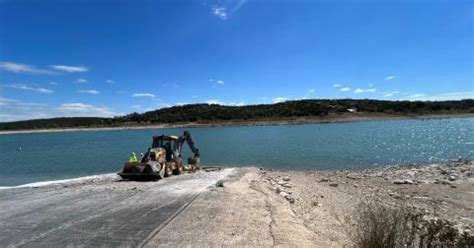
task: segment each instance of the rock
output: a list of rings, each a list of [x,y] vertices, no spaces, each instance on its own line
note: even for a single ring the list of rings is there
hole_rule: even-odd
[[[441,184],[446,185],[451,185],[451,182],[445,180],[441,180],[443,181],[440,181]]]
[[[218,187],[224,187],[224,181],[223,180],[219,180],[217,181],[215,186]]]
[[[289,195],[289,194],[283,191],[282,190],[279,194],[280,196],[285,197]]]
[[[291,188],[293,187],[289,184],[287,183],[282,185],[280,185],[286,188]]]
[[[320,182],[327,182],[330,180],[327,178],[324,178],[320,179]]]
[[[349,179],[355,180],[360,179],[360,178],[353,175],[347,175],[346,178]]]
[[[281,179],[284,181],[290,181],[290,177],[289,176],[285,176]]]
[[[293,197],[289,195],[285,196],[285,198],[289,203],[293,204],[295,201]]]
[[[405,179],[404,182],[404,184],[411,184],[409,185],[414,184],[413,180],[409,179]]]
[[[329,183],[329,186],[333,187],[337,187],[339,185],[336,183]]]
[[[449,187],[453,188],[457,188],[457,186],[456,185],[452,185]]]
[[[393,183],[396,184],[404,184],[405,183],[404,180],[394,180]]]
[[[457,178],[455,174],[451,175],[448,177],[449,182],[450,181],[455,181]]]
[[[272,190],[278,194],[281,192],[280,188],[278,187],[273,187]]]

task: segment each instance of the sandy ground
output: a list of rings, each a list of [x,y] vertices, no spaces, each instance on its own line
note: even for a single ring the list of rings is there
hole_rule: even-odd
[[[224,169],[219,171],[202,171],[148,183],[121,181],[110,176],[86,180],[30,187],[4,189],[0,190],[0,243],[4,246],[25,246],[36,247],[65,246],[186,247],[340,247],[350,244],[345,230],[348,226],[344,219],[352,214],[355,206],[362,201],[376,201],[388,204],[406,203],[426,211],[427,215],[450,220],[461,230],[472,233],[474,226],[474,163],[464,161],[457,163],[416,167],[392,167],[361,171],[272,171],[253,167]]]

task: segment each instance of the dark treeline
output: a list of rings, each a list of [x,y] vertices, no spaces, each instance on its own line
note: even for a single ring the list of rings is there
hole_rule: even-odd
[[[455,101],[392,101],[370,100],[338,99],[340,100],[308,100],[288,101],[283,103],[241,106],[224,106],[213,104],[195,104],[165,108],[140,114],[134,113],[123,116],[111,118],[90,118],[83,117],[43,119],[0,123],[0,130],[41,129],[53,128],[96,127],[105,127],[152,124],[177,123],[186,123],[190,122],[211,123],[233,121],[244,121],[275,120],[304,117],[322,117],[332,114],[348,113],[348,109],[354,109],[361,113],[377,113],[395,115],[455,114],[474,113],[474,99]]]

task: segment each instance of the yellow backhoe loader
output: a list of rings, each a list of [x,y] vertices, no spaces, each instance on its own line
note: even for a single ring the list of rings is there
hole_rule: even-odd
[[[153,140],[152,145],[140,160],[135,162],[126,162],[121,172],[117,174],[124,179],[143,181],[157,180],[168,176],[181,174],[183,172],[193,172],[199,169],[200,157],[199,149],[195,146],[193,141],[189,132],[186,130],[182,136],[167,135],[153,136]],[[182,148],[185,142],[188,144],[193,154],[192,157],[188,158],[188,165],[184,165],[182,158]]]

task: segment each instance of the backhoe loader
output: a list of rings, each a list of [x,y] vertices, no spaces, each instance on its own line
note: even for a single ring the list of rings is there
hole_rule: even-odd
[[[199,169],[200,159],[199,149],[195,146],[190,134],[187,130],[182,136],[166,135],[153,136],[153,141],[151,146],[139,161],[135,162],[126,162],[123,167],[122,171],[117,174],[124,179],[142,181],[148,181],[161,179],[173,175],[178,175],[184,172],[193,172]],[[188,165],[184,165],[182,157],[182,148],[185,142],[187,143],[193,153],[192,157],[188,158]]]

